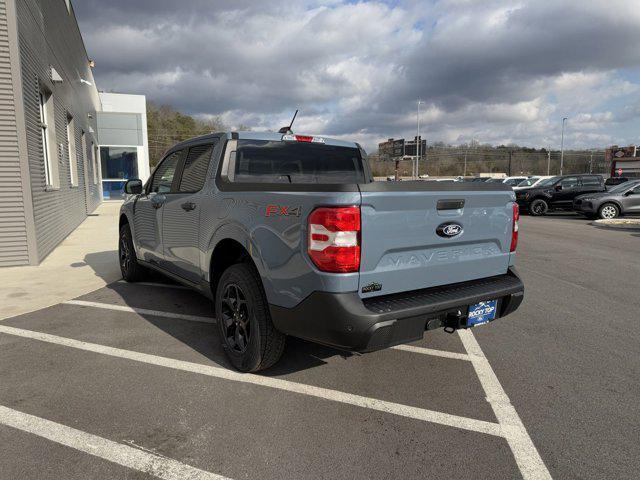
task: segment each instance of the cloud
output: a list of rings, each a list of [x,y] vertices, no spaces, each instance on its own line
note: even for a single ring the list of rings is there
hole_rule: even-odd
[[[147,94],[148,98],[203,117],[219,116],[232,125],[243,123],[259,129],[276,128],[287,121],[294,108],[301,108],[298,130],[363,140],[369,149],[388,137],[414,136],[416,98],[425,100],[421,118],[428,140],[502,142],[512,141],[537,146],[556,144],[557,124],[564,115],[570,117],[574,135],[566,139],[570,146],[604,146],[587,143],[609,138],[620,144],[638,140],[630,119],[637,115],[635,104],[640,82],[640,10],[634,0],[550,1],[447,0],[443,1],[356,2],[310,0],[295,2],[232,0],[208,1],[136,0],[85,0],[74,5],[90,56],[97,61],[95,75],[100,89]]]

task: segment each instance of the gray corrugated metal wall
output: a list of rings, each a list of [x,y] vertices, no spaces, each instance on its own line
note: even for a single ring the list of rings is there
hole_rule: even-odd
[[[95,119],[100,102],[79,30],[74,15],[68,12],[64,0],[16,0],[28,157],[35,226],[38,262],[45,257],[98,206],[101,200],[99,171],[97,184],[93,183],[93,167],[90,154],[91,142],[97,144]],[[45,187],[45,177],[39,115],[39,91],[41,83],[51,90],[54,102],[56,146],[60,188],[49,192]],[[71,187],[68,150],[66,146],[66,119],[67,113],[73,116],[75,125],[75,138],[78,167],[78,187]],[[63,83],[52,83],[50,76],[51,65],[63,77]],[[82,130],[87,134],[87,149],[83,152],[80,139]],[[89,81],[93,86],[81,83],[80,78]],[[88,196],[85,192],[85,181],[88,182]],[[58,148],[61,143],[66,147],[62,151]],[[86,170],[82,163],[87,162]],[[88,174],[85,180],[85,169]]]
[[[0,266],[24,265],[29,263],[29,256],[27,240],[27,232],[18,140],[18,133],[16,121],[14,94],[11,65],[6,0],[0,0]]]

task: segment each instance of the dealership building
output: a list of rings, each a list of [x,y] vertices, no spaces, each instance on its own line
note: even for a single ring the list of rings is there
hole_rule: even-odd
[[[610,173],[612,177],[621,176],[621,177],[640,178],[640,151],[637,146],[633,145],[624,147],[621,147],[614,145],[605,150],[605,160],[610,165],[611,169]]]
[[[37,265],[105,199],[120,198],[124,180],[134,177],[145,179],[149,176],[145,97],[141,96],[104,93],[98,91],[92,71],[93,62],[88,57],[70,0],[0,0],[0,266]]]

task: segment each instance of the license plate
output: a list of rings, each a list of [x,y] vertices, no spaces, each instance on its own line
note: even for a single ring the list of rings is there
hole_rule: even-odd
[[[496,314],[497,304],[497,300],[490,300],[473,305],[469,307],[467,326],[474,326],[486,323],[494,319]]]

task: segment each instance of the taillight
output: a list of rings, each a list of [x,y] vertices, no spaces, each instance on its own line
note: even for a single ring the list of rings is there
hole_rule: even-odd
[[[361,225],[360,208],[356,206],[349,207],[324,207],[316,209],[308,217],[308,252],[309,256],[318,269],[328,272],[341,273],[358,272],[360,264],[360,235]]]
[[[510,252],[515,252],[517,247],[518,241],[518,232],[519,228],[518,224],[519,218],[519,207],[517,203],[513,203],[513,208],[512,233]]]

